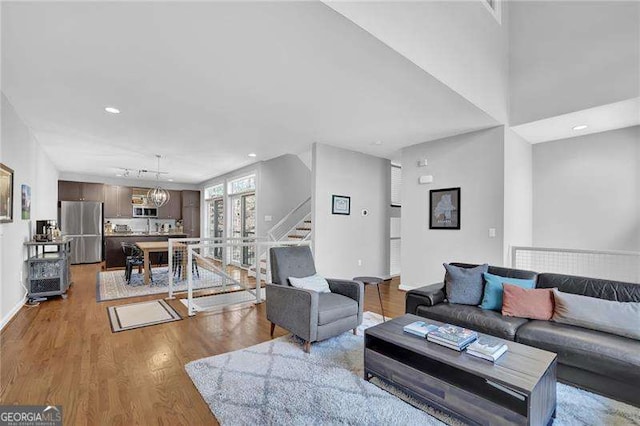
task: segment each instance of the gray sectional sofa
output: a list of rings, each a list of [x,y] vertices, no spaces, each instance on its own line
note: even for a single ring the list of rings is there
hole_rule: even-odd
[[[640,341],[604,332],[548,321],[533,320],[504,316],[495,311],[483,310],[476,306],[447,304],[444,283],[437,283],[409,291],[406,296],[406,312],[438,321],[454,324],[499,337],[553,352],[558,353],[558,380],[640,407]],[[536,288],[557,288],[562,292],[622,302],[640,302],[640,284],[548,273],[543,273],[490,266],[489,273],[510,278],[536,279]],[[478,265],[453,263],[453,265],[464,267],[474,267]]]

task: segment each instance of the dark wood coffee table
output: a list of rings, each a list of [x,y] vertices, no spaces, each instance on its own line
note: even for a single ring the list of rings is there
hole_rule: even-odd
[[[484,424],[511,424],[544,425],[550,423],[555,416],[556,402],[556,354],[510,341],[504,341],[510,349],[494,363],[444,347],[403,331],[403,326],[415,321],[424,321],[438,325],[442,323],[413,315],[405,315],[365,330],[364,376],[366,380],[377,377],[397,387],[421,401],[465,422]]]

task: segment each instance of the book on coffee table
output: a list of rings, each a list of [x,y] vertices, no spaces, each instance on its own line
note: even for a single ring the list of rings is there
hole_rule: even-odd
[[[471,355],[494,362],[508,350],[508,346],[497,339],[487,336],[483,336],[469,345],[466,352]]]
[[[416,335],[425,338],[429,332],[437,330],[438,326],[421,321],[417,321],[403,327],[403,330],[408,333]]]
[[[455,350],[461,351],[478,338],[478,332],[449,324],[447,324],[427,334],[427,340]]]

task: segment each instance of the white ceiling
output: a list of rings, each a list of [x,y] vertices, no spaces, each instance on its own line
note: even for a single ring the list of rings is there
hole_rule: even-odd
[[[570,113],[511,127],[520,136],[531,143],[539,143],[585,135],[633,126],[640,125],[640,98],[634,98],[628,100],[600,106]],[[573,130],[573,126],[586,125],[587,129]]]
[[[154,169],[156,152],[166,156],[162,166],[176,182],[195,183],[251,163],[248,152],[257,152],[259,161],[283,154],[307,151],[314,140],[388,158],[401,147],[441,137],[497,125],[494,120],[421,69],[322,3],[205,3],[96,2],[2,3],[2,90],[61,171],[114,177],[118,167]],[[106,105],[118,107],[123,112],[116,116],[103,111]]]

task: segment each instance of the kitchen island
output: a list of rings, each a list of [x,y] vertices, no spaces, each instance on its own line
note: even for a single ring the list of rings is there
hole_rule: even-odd
[[[134,244],[141,241],[148,242],[166,242],[170,238],[186,238],[188,234],[175,232],[137,232],[115,233],[105,233],[105,252],[106,268],[124,268],[126,260],[122,247],[123,242]],[[167,263],[166,254],[158,253],[153,253],[151,259],[152,264]]]

